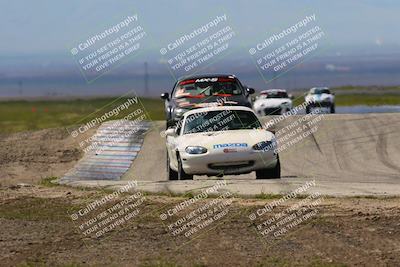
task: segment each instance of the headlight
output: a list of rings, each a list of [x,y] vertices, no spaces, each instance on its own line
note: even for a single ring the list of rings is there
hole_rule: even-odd
[[[276,142],[274,139],[270,141],[263,141],[256,144],[251,147],[255,150],[260,151],[271,151],[275,150],[276,146]]]
[[[176,117],[182,117],[183,115],[187,110],[182,108],[177,108],[176,107],[175,112]]]
[[[185,153],[192,154],[203,154],[207,152],[207,149],[203,147],[199,146],[189,146],[187,147],[186,147],[185,151],[187,152]]]

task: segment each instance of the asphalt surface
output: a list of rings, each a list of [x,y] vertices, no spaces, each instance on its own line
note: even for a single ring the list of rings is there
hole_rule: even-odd
[[[314,178],[319,181],[374,182],[381,182],[400,183],[400,114],[385,114],[335,115],[324,114],[319,122],[317,131],[280,153],[282,172],[282,177],[287,179]],[[165,127],[165,122],[155,122],[152,129],[146,136],[141,151],[131,167],[124,177],[129,179],[134,176],[136,180],[158,181],[167,181],[166,170],[166,160],[165,139],[159,134]],[[276,126],[276,132],[302,117],[300,115],[287,118]],[[255,179],[254,173],[235,176],[225,176],[224,179],[247,180]],[[195,176],[195,179],[216,179],[203,176]],[[270,117],[263,118],[263,122],[268,121]]]
[[[302,115],[288,117],[273,127],[277,134],[281,144],[288,144],[294,137],[282,141],[293,128],[288,128],[295,124],[304,129],[310,129],[316,126],[315,131],[284,149],[280,154],[282,173],[282,178],[277,180],[256,180],[254,173],[242,175],[228,176],[223,177],[229,185],[228,189],[242,195],[253,195],[263,193],[284,193],[294,189],[308,181],[315,180],[317,186],[313,189],[323,194],[340,196],[349,195],[400,195],[400,114],[324,114],[317,123],[306,126],[306,124],[317,117],[316,115],[306,118]],[[191,190],[195,191],[214,184],[218,178],[203,176],[195,176],[195,181],[168,181],[166,174],[166,161],[165,138],[159,133],[164,130],[165,122],[153,122],[151,129],[146,135],[141,149],[130,168],[122,177],[120,184],[130,180],[138,180],[143,190],[155,192],[170,192],[183,193]],[[101,184],[98,180],[96,183],[85,182],[89,186],[103,185],[108,186],[116,185],[109,182]],[[275,117],[274,116],[261,118],[264,123]]]

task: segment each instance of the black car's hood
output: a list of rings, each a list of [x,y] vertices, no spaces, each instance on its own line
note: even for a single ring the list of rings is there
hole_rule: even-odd
[[[190,109],[205,107],[207,107],[217,105],[236,105],[250,107],[250,104],[248,100],[242,95],[234,95],[230,96],[208,96],[201,98],[181,98],[173,99],[173,106],[181,108]]]

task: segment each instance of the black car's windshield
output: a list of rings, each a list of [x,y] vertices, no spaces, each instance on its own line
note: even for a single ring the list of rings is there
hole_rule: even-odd
[[[238,82],[234,79],[228,78],[205,78],[201,79],[193,79],[189,80],[181,81],[175,89],[174,98],[202,98],[210,96],[223,96],[240,95],[243,93],[242,88]]]
[[[263,93],[260,95],[260,98],[264,99],[269,98],[267,99],[272,98],[288,98],[288,94],[286,92],[278,91],[273,91],[269,92]]]
[[[209,132],[229,130],[252,129],[260,128],[262,127],[258,119],[253,112],[240,110],[223,110],[219,111],[215,111],[203,112],[189,115],[186,119],[183,134],[186,134],[202,132]]]
[[[330,94],[330,93],[329,89],[321,88],[317,88],[313,89],[311,93],[314,94]]]

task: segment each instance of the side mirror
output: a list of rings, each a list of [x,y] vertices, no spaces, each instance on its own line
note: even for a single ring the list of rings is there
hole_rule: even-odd
[[[249,94],[254,94],[255,93],[255,89],[251,88],[246,88],[246,92]]]
[[[174,136],[176,133],[176,128],[169,128],[165,131],[165,135],[168,136]]]
[[[332,92],[332,95],[335,95],[335,92]]]
[[[288,95],[291,100],[295,99],[293,98],[295,97],[291,94]]]
[[[160,99],[163,99],[168,100],[169,98],[169,93],[162,93],[160,97],[162,98]]]

